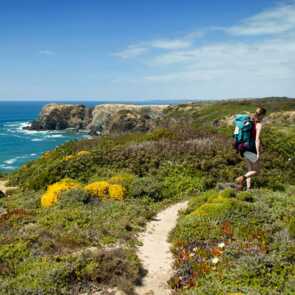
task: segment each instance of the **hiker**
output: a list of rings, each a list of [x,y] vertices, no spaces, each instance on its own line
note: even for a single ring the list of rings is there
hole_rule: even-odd
[[[254,116],[242,115],[237,115],[234,120],[235,126],[236,126],[234,134],[235,139],[234,144],[236,149],[246,161],[248,171],[246,174],[236,178],[236,182],[240,189],[242,189],[246,180],[247,191],[251,189],[251,178],[257,175],[259,171],[259,166],[261,151],[261,142],[260,138],[262,127],[262,121],[266,114],[266,109],[261,107],[257,108]]]

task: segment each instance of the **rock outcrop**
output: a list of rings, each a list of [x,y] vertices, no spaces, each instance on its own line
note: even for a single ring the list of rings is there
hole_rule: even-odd
[[[91,123],[88,127],[97,131],[105,134],[114,133],[122,133],[130,131],[147,131],[153,129],[156,125],[158,119],[163,115],[163,110],[168,106],[159,105],[143,106],[137,105],[115,104],[104,104],[102,105],[97,105],[94,109],[92,114],[93,118]]]
[[[83,105],[65,104],[49,104],[44,106],[40,114],[38,119],[32,122],[31,126],[25,128],[27,129],[32,130],[63,130],[68,128],[83,129],[91,122],[92,118],[92,109],[88,108]]]
[[[88,108],[83,105],[63,104],[47,104],[42,110],[38,119],[32,122],[31,126],[25,128],[31,130],[64,130],[69,128],[82,129],[88,129],[90,134],[94,135],[99,133],[103,134],[116,133],[122,133],[130,131],[147,131],[152,129],[156,126],[157,122],[163,115],[163,111],[168,105],[138,105],[116,104],[106,104],[98,105],[94,108]]]

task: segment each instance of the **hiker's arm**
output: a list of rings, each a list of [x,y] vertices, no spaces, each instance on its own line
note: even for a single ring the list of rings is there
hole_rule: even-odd
[[[259,160],[260,152],[260,148],[261,144],[260,137],[262,126],[261,122],[260,124],[259,122],[256,126],[256,137],[255,141],[256,145],[257,157]]]

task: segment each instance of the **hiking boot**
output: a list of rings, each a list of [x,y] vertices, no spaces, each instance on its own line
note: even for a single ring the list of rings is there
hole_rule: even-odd
[[[244,183],[246,179],[246,177],[245,176],[241,176],[235,179],[235,183],[239,186],[243,187]]]

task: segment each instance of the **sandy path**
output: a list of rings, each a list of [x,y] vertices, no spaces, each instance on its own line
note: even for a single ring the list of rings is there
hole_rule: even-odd
[[[6,180],[0,180],[0,191],[1,191],[6,194],[7,190],[14,189],[16,189],[16,187],[8,187],[7,184],[8,181]]]
[[[170,250],[170,245],[167,240],[170,232],[176,225],[179,210],[187,208],[187,202],[181,202],[169,207],[158,214],[152,222],[148,223],[146,231],[138,239],[143,243],[138,249],[138,255],[143,264],[143,266],[148,272],[143,281],[143,285],[139,287],[135,290],[138,295],[150,294],[157,295],[162,295],[171,294],[166,283],[173,275],[173,256]]]

